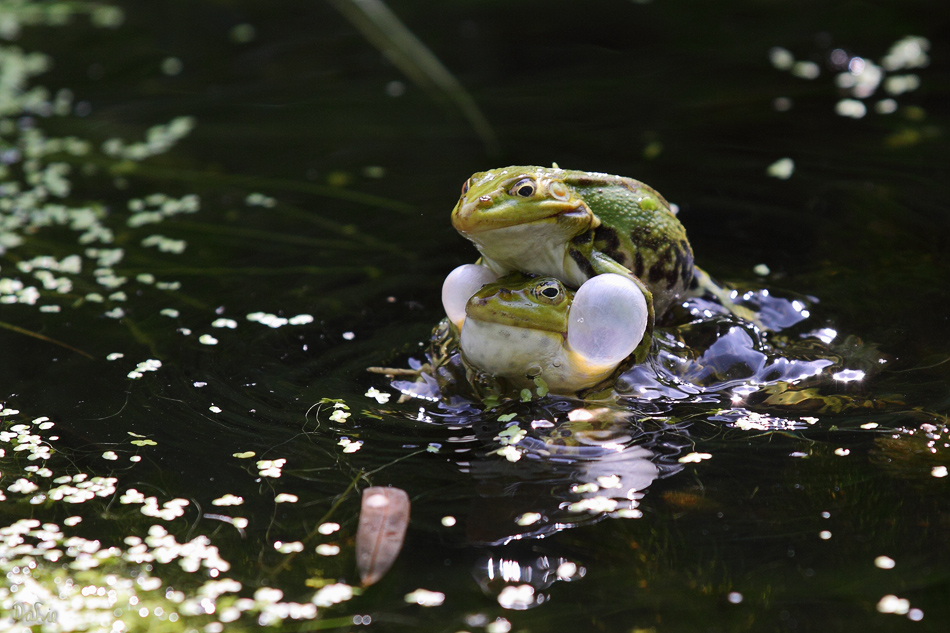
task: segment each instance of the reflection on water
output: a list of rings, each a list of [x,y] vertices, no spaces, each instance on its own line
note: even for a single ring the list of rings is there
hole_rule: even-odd
[[[387,382],[364,368],[422,358],[420,344],[437,318],[437,288],[446,271],[472,257],[452,240],[447,217],[460,175],[490,166],[422,94],[386,92],[396,72],[339,17],[319,3],[298,4],[309,20],[288,20],[275,5],[189,3],[171,18],[157,8],[0,1],[0,39],[0,83],[0,607],[0,629],[26,630],[28,619],[56,613],[57,630],[251,630],[377,626],[395,630],[790,630],[854,622],[868,629],[945,623],[948,428],[942,296],[942,199],[928,165],[946,164],[933,144],[943,128],[917,84],[942,95],[927,74],[927,39],[905,37],[877,64],[824,37],[793,52],[791,76],[749,67],[773,46],[801,38],[771,31],[734,39],[728,55],[680,17],[676,3],[614,7],[631,19],[559,24],[559,11],[538,11],[538,40],[515,21],[467,15],[467,4],[445,5],[434,33],[401,5],[392,8],[433,52],[477,54],[478,81],[464,81],[512,152],[645,178],[671,181],[702,263],[723,276],[747,280],[732,299],[756,312],[759,325],[738,320],[709,298],[690,299],[658,331],[650,361],[626,371],[609,397],[593,401],[545,397],[488,408],[471,396],[440,393],[440,380]],[[412,516],[402,554],[378,584],[363,589],[355,565],[360,492],[370,486],[396,486],[411,496]],[[668,60],[709,58],[730,70],[681,82]],[[641,20],[679,43],[645,50],[619,26]],[[860,101],[877,89],[863,122],[833,115],[836,100]],[[556,73],[518,73],[514,59],[544,65],[534,50],[558,51]],[[638,72],[658,98],[669,94],[671,128],[645,101]],[[804,82],[826,60],[854,82]],[[861,35],[862,49],[885,51],[900,35]],[[789,29],[833,31],[816,16]],[[765,167],[786,153],[791,158],[773,180]],[[444,65],[454,70],[468,63],[449,54]],[[721,15],[703,14],[694,23],[713,24]],[[577,122],[553,133],[550,121]],[[622,102],[622,117],[601,109]]]

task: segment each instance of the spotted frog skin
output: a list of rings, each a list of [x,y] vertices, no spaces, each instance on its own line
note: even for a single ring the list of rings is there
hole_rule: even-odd
[[[665,199],[651,187],[634,179],[600,173],[531,166],[511,166],[474,174],[463,186],[461,197],[452,212],[452,226],[476,245],[482,256],[480,263],[499,275],[517,271],[553,277],[574,288],[580,287],[587,279],[603,273],[619,273],[632,278],[647,290],[647,301],[659,317],[694,285],[693,254],[684,229]]]

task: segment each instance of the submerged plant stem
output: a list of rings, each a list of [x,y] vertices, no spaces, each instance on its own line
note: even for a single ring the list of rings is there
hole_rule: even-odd
[[[46,342],[59,346],[79,354],[89,359],[93,359],[93,356],[83,351],[68,344],[46,336],[20,327],[6,322],[0,321],[0,327],[5,329]]]

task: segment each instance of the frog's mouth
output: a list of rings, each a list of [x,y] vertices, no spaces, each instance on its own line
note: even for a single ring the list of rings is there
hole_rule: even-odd
[[[571,233],[579,233],[590,228],[593,223],[593,215],[587,206],[581,201],[566,203],[561,201],[549,200],[530,205],[519,204],[517,208],[510,204],[496,204],[475,199],[459,205],[452,212],[452,223],[455,229],[464,234],[473,234],[516,226],[541,223],[556,223],[571,227]]]

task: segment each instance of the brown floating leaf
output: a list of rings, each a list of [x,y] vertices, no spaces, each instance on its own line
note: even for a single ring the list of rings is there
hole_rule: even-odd
[[[407,493],[401,489],[388,487],[370,487],[363,491],[361,510],[356,538],[356,554],[358,571],[364,586],[372,585],[381,579],[390,568],[401,550],[410,514],[410,503]]]

